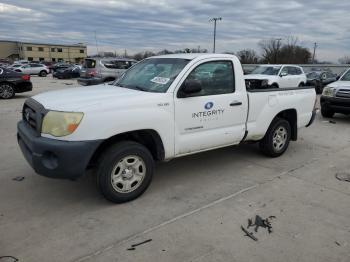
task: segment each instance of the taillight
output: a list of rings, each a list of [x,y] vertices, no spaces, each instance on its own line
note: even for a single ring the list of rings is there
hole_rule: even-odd
[[[88,72],[88,75],[92,77],[96,76],[96,70],[90,70],[92,71]]]
[[[30,75],[23,75],[21,76],[22,80],[29,81],[30,79]]]

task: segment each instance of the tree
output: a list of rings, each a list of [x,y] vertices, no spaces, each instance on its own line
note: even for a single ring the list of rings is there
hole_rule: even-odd
[[[345,56],[343,57],[338,60],[340,64],[350,64],[350,56]]]
[[[262,61],[265,63],[277,63],[281,46],[281,40],[279,39],[270,39],[268,40],[261,40],[258,44],[259,46],[262,50]]]
[[[144,51],[146,52],[141,52],[134,54],[133,59],[134,57],[134,59],[139,61],[144,59],[148,57],[155,56],[155,53],[154,53],[150,51]]]
[[[164,49],[162,50],[158,52],[157,51],[157,55],[160,55],[173,54],[173,52],[166,49]]]
[[[298,44],[298,38],[292,37],[288,37],[286,43],[284,44],[281,43],[281,40],[277,39],[266,40],[259,42],[259,45],[262,50],[262,59],[264,63],[295,64],[306,64],[311,61],[312,55],[309,49],[302,46]]]
[[[251,49],[243,49],[245,50],[238,51],[236,54],[236,55],[239,59],[242,64],[257,64],[259,61],[259,57],[255,51]]]

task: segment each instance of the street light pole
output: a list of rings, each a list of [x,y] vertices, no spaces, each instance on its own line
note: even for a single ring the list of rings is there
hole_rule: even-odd
[[[315,61],[316,47],[317,49],[317,44],[315,41],[314,46],[313,55],[312,59],[312,63],[313,65]]]
[[[284,39],[280,38],[276,38],[275,40],[277,41],[277,50],[275,52],[275,63],[277,63],[277,58],[280,47],[280,42]]]
[[[220,17],[213,17],[215,18],[211,18],[209,21],[211,22],[214,21],[214,31],[213,35],[214,33],[213,38],[213,53],[215,53],[216,45],[216,25],[217,21],[221,21],[223,19]]]

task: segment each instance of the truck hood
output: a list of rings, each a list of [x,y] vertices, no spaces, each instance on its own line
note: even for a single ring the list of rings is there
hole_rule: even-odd
[[[247,80],[255,79],[260,80],[266,80],[264,79],[268,80],[276,78],[278,76],[270,75],[254,74],[247,74],[249,75],[245,75],[244,78]]]
[[[100,105],[106,105],[107,103],[120,104],[130,103],[133,99],[139,101],[144,99],[149,96],[158,96],[161,94],[159,93],[146,92],[104,84],[86,87],[78,87],[55,91],[47,92],[31,97],[43,105],[47,109],[61,111],[84,111]]]
[[[329,87],[334,88],[345,88],[350,89],[350,81],[337,81],[335,82],[334,82],[330,84],[326,85]]]

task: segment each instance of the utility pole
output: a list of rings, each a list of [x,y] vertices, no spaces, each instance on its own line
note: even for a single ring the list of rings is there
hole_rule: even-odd
[[[221,21],[223,19],[220,17],[215,17],[213,18],[212,18],[208,21],[213,22],[214,20],[214,29],[213,44],[213,53],[215,53],[216,45],[216,25],[217,21]]]
[[[97,56],[99,56],[98,44],[97,41],[96,31],[94,31],[95,37],[95,41],[97,53]]]
[[[277,50],[275,52],[275,63],[277,63],[278,53],[280,48],[280,44],[283,39],[281,38],[277,38],[275,39],[277,42]]]
[[[317,44],[315,41],[314,46],[313,55],[312,60],[312,64],[314,64],[315,60],[316,49],[318,45]]]

